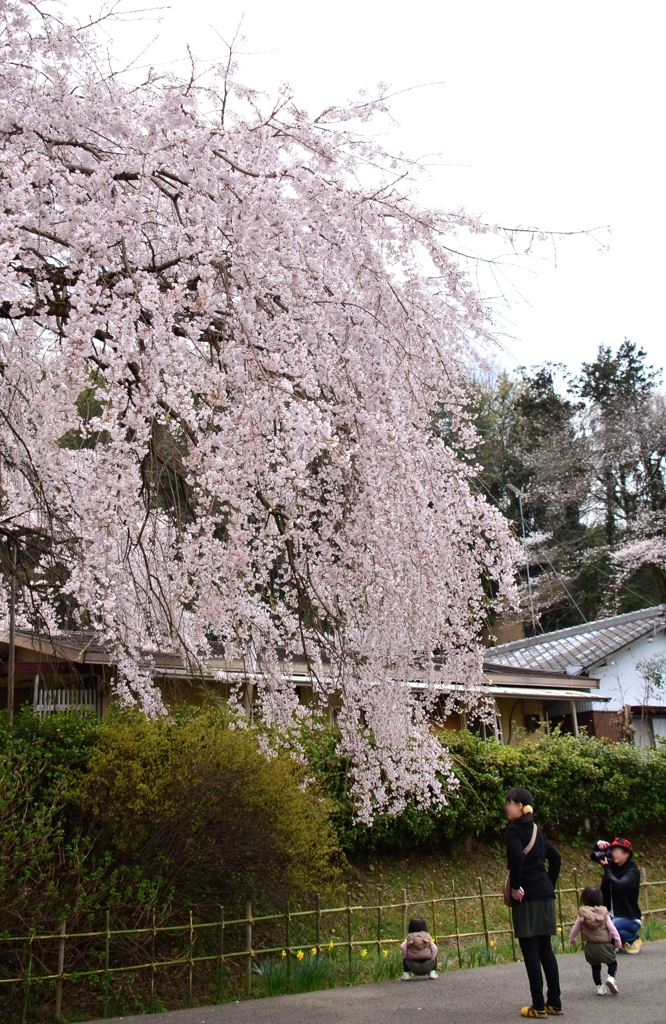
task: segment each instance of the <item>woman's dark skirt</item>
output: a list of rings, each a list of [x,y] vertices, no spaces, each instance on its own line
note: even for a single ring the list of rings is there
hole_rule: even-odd
[[[513,927],[516,938],[527,938],[540,935],[557,935],[557,928],[555,902],[554,897],[544,900],[524,900],[512,908]]]

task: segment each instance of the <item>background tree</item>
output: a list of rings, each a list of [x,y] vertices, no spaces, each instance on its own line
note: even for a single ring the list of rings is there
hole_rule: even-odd
[[[483,441],[479,447],[480,483],[512,521],[517,534],[520,528],[517,503],[509,484],[527,491],[524,505],[534,600],[539,618],[538,629],[549,630],[606,615],[643,607],[666,600],[666,407],[663,394],[658,389],[660,373],[648,364],[646,352],[626,339],[615,352],[601,345],[595,361],[584,363],[577,375],[552,364],[484,380],[476,388],[472,400]],[[531,627],[527,596],[523,591],[520,613],[528,631]]]

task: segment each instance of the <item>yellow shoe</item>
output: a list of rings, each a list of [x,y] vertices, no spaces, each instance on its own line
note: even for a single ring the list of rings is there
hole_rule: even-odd
[[[548,1004],[546,1004],[545,1009],[547,1015],[563,1015],[564,1011],[560,1008],[555,1008]]]
[[[642,941],[639,937],[632,943],[626,943],[622,946],[626,953],[631,954],[638,954],[642,945]]]
[[[520,1014],[522,1017],[542,1019],[547,1019],[547,1015],[546,1011],[539,1011],[532,1007],[525,1006],[521,1009]]]

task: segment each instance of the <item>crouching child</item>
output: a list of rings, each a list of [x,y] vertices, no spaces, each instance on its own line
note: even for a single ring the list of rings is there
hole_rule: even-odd
[[[401,950],[403,957],[403,980],[409,980],[412,974],[419,976],[427,976],[434,979],[438,977],[436,970],[437,946],[433,941],[427,929],[427,925],[424,918],[411,918],[409,925],[409,933],[401,946]]]
[[[601,890],[595,886],[586,886],[581,895],[582,905],[570,936],[570,943],[574,944],[579,934],[583,937],[585,958],[591,966],[594,984],[596,988],[597,995],[602,996],[607,992],[613,995],[618,995],[617,970],[617,949],[622,946],[622,940],[604,904]],[[602,967],[607,964],[607,978],[605,986],[602,982]]]

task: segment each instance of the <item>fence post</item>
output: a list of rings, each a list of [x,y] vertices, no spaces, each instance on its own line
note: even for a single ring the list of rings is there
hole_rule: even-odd
[[[382,916],[382,907],[380,903],[381,899],[381,890],[378,886],[377,897],[377,953],[378,959],[381,955],[381,938]]]
[[[59,944],[58,949],[58,977],[56,981],[55,1012],[55,1021],[60,1022],[62,1015],[62,1004],[63,982],[65,951],[66,935],[66,918],[63,918],[61,923]]]
[[[349,984],[351,984],[351,893],[347,893],[347,963],[349,970]]]
[[[287,972],[288,990],[290,986],[291,972],[291,951],[290,944],[291,940],[290,927],[290,917],[289,902],[286,903],[285,918],[285,942],[287,957]]]
[[[511,945],[512,951],[512,956],[513,962],[517,962],[518,958],[516,954],[515,935],[513,925],[512,907],[507,907],[508,920],[509,924]]]
[[[220,931],[219,954],[218,974],[217,993],[217,1004],[221,1003],[222,977],[222,973],[224,950],[224,908],[220,905]]]
[[[26,981],[23,1007],[22,1018],[22,1024],[26,1024],[28,1011],[31,980],[31,976],[33,952],[33,936],[30,936],[28,948],[28,961]]]
[[[249,999],[252,994],[252,906],[252,902],[248,901],[246,905],[246,949],[247,953],[246,962],[246,995]]]
[[[434,884],[435,883],[431,882],[431,892],[432,914],[432,937],[436,944],[437,941],[436,913],[436,906]]]
[[[485,896],[483,890],[482,878],[478,876],[478,888],[479,892],[482,916],[483,932],[484,930],[487,954],[489,955],[490,949],[490,938],[487,926],[487,922],[485,902]]]
[[[154,1000],[155,978],[155,966],[156,936],[155,913],[153,910],[152,917],[151,957],[150,990],[149,1012],[153,1014]]]
[[[574,884],[574,888],[576,899],[576,909],[577,912],[580,905],[580,899],[578,875],[576,868],[573,872]]]
[[[189,912],[189,952],[188,956],[189,980],[189,994],[188,1002],[189,1008],[192,1008],[193,996],[193,945],[194,941],[193,922],[193,915],[191,909]]]
[[[644,898],[645,912],[646,916],[650,915],[649,902],[649,887],[647,877],[647,873],[646,868],[643,867],[641,870],[641,879],[644,886]]]
[[[104,989],[103,1015],[104,1019],[108,1017],[108,1000],[110,957],[110,910],[105,911],[105,966]]]
[[[557,894],[559,917],[559,923],[561,940],[562,950],[564,952],[566,947],[565,946],[564,925],[562,911],[561,888],[559,880],[557,881]]]
[[[403,897],[402,908],[402,939],[406,938],[407,934],[407,889],[403,887],[402,893]]]
[[[315,943],[317,950],[317,956],[319,956],[321,952],[321,905],[320,896],[317,892],[316,897],[315,926]]]
[[[458,907],[455,889],[455,884],[452,880],[453,905],[454,909],[454,920],[459,968],[462,968],[463,964],[458,921]]]

